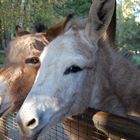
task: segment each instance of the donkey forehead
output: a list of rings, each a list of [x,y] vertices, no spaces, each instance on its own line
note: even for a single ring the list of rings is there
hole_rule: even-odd
[[[12,46],[17,45],[21,45],[22,43],[22,46],[26,46],[26,47],[32,44],[36,44],[37,40],[38,42],[42,42],[43,45],[44,43],[44,47],[47,43],[48,45],[48,42],[43,35],[44,34],[30,34],[26,35],[23,36],[19,37],[18,37],[12,40],[10,44]]]
[[[71,30],[58,37],[49,44],[47,49],[42,54],[40,58],[41,64],[44,60],[49,62],[52,63],[52,61],[60,60],[60,59],[64,60],[68,60],[71,59],[71,61],[75,59],[81,58],[90,59],[93,50],[91,48],[91,44],[87,41],[85,36],[83,32],[84,31],[75,31]],[[59,64],[59,61],[58,62]]]

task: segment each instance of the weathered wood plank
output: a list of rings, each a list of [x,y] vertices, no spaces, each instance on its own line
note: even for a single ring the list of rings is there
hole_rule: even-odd
[[[94,125],[95,125],[97,129],[101,130],[103,132],[108,135],[109,134],[114,135],[130,140],[140,140],[140,124],[139,124],[134,121],[133,120],[118,116],[103,112],[100,112],[96,113],[93,117]]]

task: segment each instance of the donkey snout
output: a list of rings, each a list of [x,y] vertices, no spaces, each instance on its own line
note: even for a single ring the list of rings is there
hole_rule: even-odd
[[[29,137],[33,135],[34,135],[34,133],[36,130],[39,124],[39,119],[38,115],[31,110],[29,110],[27,109],[26,111],[22,110],[18,112],[20,113],[18,113],[16,118],[18,125],[20,128],[23,134]]]
[[[39,120],[38,117],[34,116],[28,116],[24,118],[22,118],[22,120],[20,115],[17,115],[17,119],[16,117],[18,125],[22,128],[22,126],[24,130],[31,130],[35,129],[38,125],[39,124]]]
[[[39,123],[38,118],[32,117],[34,118],[32,118],[26,122],[25,126],[30,129],[31,129],[31,130],[36,128],[38,125],[38,121]]]

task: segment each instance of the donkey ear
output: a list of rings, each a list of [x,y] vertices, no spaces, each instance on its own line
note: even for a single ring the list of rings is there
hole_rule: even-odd
[[[85,32],[87,36],[92,42],[93,43],[97,42],[102,36],[107,29],[111,21],[114,10],[115,2],[115,0],[93,0],[93,2],[90,9],[89,14],[88,20],[85,28]]]
[[[48,41],[51,41],[59,35],[64,32],[66,26],[68,22],[72,19],[73,15],[71,14],[69,14],[66,18],[64,22],[56,24],[56,25],[48,29],[48,31],[47,31],[45,36]]]
[[[19,37],[27,34],[31,34],[23,28],[18,25],[17,24],[15,28],[16,32],[16,37]]]

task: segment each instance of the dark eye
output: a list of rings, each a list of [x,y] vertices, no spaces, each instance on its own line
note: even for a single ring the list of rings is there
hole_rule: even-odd
[[[80,71],[82,71],[82,70],[79,66],[73,65],[71,67],[67,68],[65,72],[64,71],[65,76],[67,74],[73,73],[76,73]]]
[[[25,61],[26,64],[31,63],[31,64],[35,64],[40,63],[39,58],[37,57],[30,57],[32,58],[27,58]]]
[[[35,43],[34,47],[36,47],[34,48],[40,51],[44,51],[43,50],[45,46],[45,44],[44,44],[40,41],[36,40]]]

